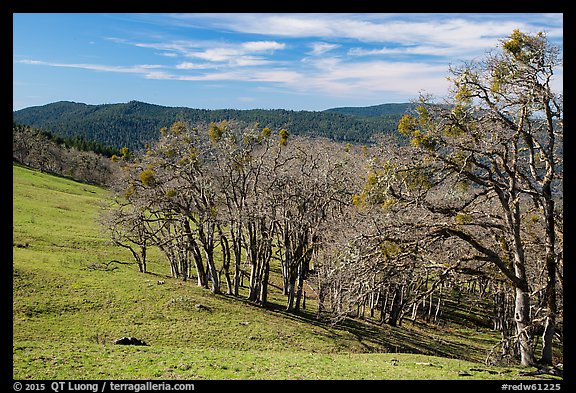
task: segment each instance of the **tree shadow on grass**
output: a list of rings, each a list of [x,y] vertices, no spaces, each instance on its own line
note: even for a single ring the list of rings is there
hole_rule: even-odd
[[[417,322],[416,327],[404,326],[397,327],[349,318],[334,324],[328,320],[318,319],[314,313],[304,310],[296,312],[287,312],[283,306],[275,304],[269,304],[266,309],[282,314],[286,318],[306,323],[321,328],[329,338],[342,338],[346,336],[352,337],[363,348],[363,352],[412,353],[474,361],[482,361],[485,355],[485,351],[476,347],[472,347],[461,339],[460,335],[452,335],[442,328]]]
[[[240,303],[271,312],[284,318],[306,324],[318,328],[315,333],[335,342],[341,341],[343,346],[348,347],[350,351],[356,351],[360,353],[378,352],[383,353],[407,353],[420,354],[480,362],[484,361],[487,349],[498,342],[496,338],[493,342],[480,332],[477,337],[469,332],[461,333],[458,328],[451,328],[430,324],[416,320],[415,323],[409,322],[397,327],[372,321],[347,318],[335,324],[328,318],[317,318],[316,312],[309,308],[287,312],[285,304],[281,304],[274,300],[267,302],[265,306],[250,301],[245,298],[221,294],[220,296],[236,303]]]

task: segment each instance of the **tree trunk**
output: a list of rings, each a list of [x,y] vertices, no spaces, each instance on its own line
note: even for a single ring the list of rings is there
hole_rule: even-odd
[[[251,301],[256,302],[258,298],[258,291],[257,268],[256,264],[251,262],[250,267],[251,267],[250,271],[249,288],[249,293],[248,300]]]
[[[516,297],[515,302],[514,320],[516,324],[516,332],[520,354],[520,362],[522,366],[530,366],[535,364],[534,353],[532,345],[532,339],[530,329],[530,300],[527,288],[516,288],[515,293]]]
[[[260,302],[262,306],[265,306],[267,302],[268,287],[269,271],[269,259],[268,259],[264,262],[264,269],[262,277],[262,282],[260,288]]]
[[[230,232],[232,240],[234,253],[234,271],[233,288],[233,292],[234,296],[239,296],[239,288],[241,284],[242,273],[241,268],[242,242],[242,227],[240,223],[234,224],[237,225],[236,232],[231,228]]]
[[[323,283],[320,277],[320,269],[318,269],[318,299],[317,308],[316,319],[320,319],[325,307],[324,303],[325,299],[325,288],[324,290],[325,285]]]
[[[426,319],[429,323],[430,322],[432,318],[433,300],[433,292],[431,292],[429,296],[428,307],[428,311]]]
[[[386,289],[382,297],[382,303],[380,317],[380,323],[384,323],[386,315],[388,309],[388,305],[389,291],[390,290]]]
[[[493,330],[502,330],[505,326],[506,311],[505,304],[505,295],[504,291],[500,291],[493,294]]]
[[[221,293],[220,289],[220,285],[218,277],[218,273],[215,266],[213,248],[208,247],[205,251],[207,261],[207,265],[211,282],[211,291],[216,294],[220,294]]]
[[[139,272],[144,273],[148,272],[147,271],[146,262],[147,251],[147,247],[145,245],[140,247],[141,252],[140,253],[140,258],[138,261]]]
[[[187,219],[182,221],[183,223],[188,242],[188,246],[189,250],[192,254],[194,261],[195,267],[197,274],[197,284],[198,286],[207,288],[207,280],[206,273],[204,268],[203,261],[200,249],[193,236],[188,220]]]
[[[412,310],[411,318],[412,322],[412,325],[416,324],[415,323],[416,318],[419,304],[417,300],[416,302],[413,303]]]
[[[557,262],[555,250],[555,243],[554,220],[553,214],[554,210],[554,202],[550,197],[545,204],[546,230],[546,261],[547,283],[545,294],[546,298],[547,312],[542,339],[542,350],[540,362],[549,365],[553,365],[553,339],[555,334],[556,316],[556,266]],[[548,194],[551,193],[548,185]]]
[[[516,336],[518,341],[520,356],[520,362],[522,366],[530,366],[535,364],[534,351],[532,344],[532,339],[530,309],[530,304],[529,285],[527,280],[526,271],[525,256],[520,227],[521,219],[519,204],[519,196],[515,193],[511,193],[511,196],[504,198],[500,194],[499,196],[505,209],[505,215],[510,231],[513,236],[513,261],[515,280],[513,281],[515,289],[515,300],[514,319],[516,326]],[[510,189],[515,190],[515,179],[512,179]]]
[[[179,249],[177,253],[177,257],[179,265],[179,269],[181,277],[183,281],[187,281],[188,276],[189,272],[188,265],[188,253],[185,245],[184,245]]]
[[[286,311],[290,312],[293,311],[294,306],[295,294],[295,282],[290,282],[288,283],[287,290],[287,304]]]
[[[396,287],[393,297],[392,304],[389,317],[388,320],[388,324],[392,326],[397,326],[398,322],[398,319],[400,315],[401,307],[401,291],[400,287]]]
[[[379,292],[373,291],[371,291],[370,296],[370,318],[374,318],[375,312],[375,310],[379,301]]]
[[[295,307],[295,311],[299,311],[300,309],[300,304],[302,296],[304,279],[304,267],[301,262],[297,269],[297,285],[296,292]]]
[[[434,316],[434,323],[438,323],[438,319],[439,319],[441,304],[442,294],[441,291],[438,295],[438,300],[435,313]]]
[[[247,226],[247,241],[246,250],[247,258],[250,264],[249,295],[248,299],[253,302],[257,302],[260,294],[260,274],[258,262],[258,235],[255,221],[251,221]]]
[[[195,267],[197,275],[197,286],[206,288],[208,287],[207,282],[206,270],[205,270],[203,262],[203,258],[200,250],[198,246],[193,239],[190,245],[190,250],[193,256],[194,262]]]

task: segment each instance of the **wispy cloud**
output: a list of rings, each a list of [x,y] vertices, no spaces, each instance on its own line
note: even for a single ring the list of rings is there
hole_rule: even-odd
[[[339,44],[335,44],[323,42],[314,42],[309,45],[313,49],[307,54],[314,55],[320,55],[330,51],[337,48],[341,47],[341,45]]]
[[[104,72],[138,74],[147,79],[165,80],[198,81],[210,82],[216,81],[253,82],[272,84],[303,93],[329,93],[344,96],[370,93],[375,94],[386,91],[403,92],[412,92],[423,86],[444,86],[442,75],[446,71],[446,67],[431,67],[427,64],[403,63],[380,61],[350,62],[346,63],[334,58],[325,58],[308,61],[306,67],[301,69],[281,68],[255,68],[241,67],[224,71],[211,71],[201,70],[205,67],[192,63],[180,63],[173,68],[157,65],[116,66],[97,64],[73,63],[60,63],[32,60],[20,60],[19,63],[23,64],[58,67],[76,68]],[[193,70],[193,74],[185,72]]]
[[[405,54],[430,55],[441,57],[452,57],[457,56],[461,59],[473,57],[495,47],[501,39],[517,29],[530,33],[545,31],[551,39],[561,38],[563,34],[562,14],[531,15],[527,14],[433,14],[387,14],[336,14],[338,13],[316,14],[305,13],[299,14],[179,14],[169,16],[183,25],[202,24],[211,28],[247,34],[289,38],[302,38],[330,40],[342,39],[365,44],[384,44],[379,48],[364,48],[351,51],[350,55],[401,55]],[[313,42],[311,54],[319,54],[336,48],[335,44],[323,42]]]
[[[175,67],[176,69],[185,70],[194,70],[210,68],[212,67],[212,65],[200,63],[186,62],[180,62],[182,63],[178,63]]]
[[[382,14],[378,13],[362,14],[314,13],[292,14],[222,14],[173,14],[169,17],[185,25],[196,25],[200,23],[215,29],[271,36],[303,38],[307,37],[344,38],[359,40],[365,42],[387,42],[392,41],[406,44],[415,43],[441,42],[457,46],[464,40],[472,40],[475,44],[482,43],[486,44],[493,38],[509,34],[515,28],[528,31],[540,30],[544,21],[548,27],[552,21],[558,27],[551,30],[551,35],[562,34],[562,14],[549,14],[545,18],[540,14],[531,17],[530,14],[487,14],[442,14]]]
[[[284,49],[287,44],[274,41],[249,41],[237,43],[205,40],[171,40],[155,42],[132,41],[116,37],[108,38],[117,43],[139,47],[153,49],[159,51],[165,56],[175,57],[196,58],[207,62],[218,63],[228,63],[235,66],[247,66],[267,64],[271,62],[265,58],[267,55],[271,55],[276,51]]]
[[[189,50],[183,54],[187,57],[196,58],[211,62],[226,62],[233,65],[248,66],[266,64],[271,62],[264,57],[255,54],[270,53],[284,48],[285,44],[272,41],[252,41],[250,42],[244,42],[237,45],[229,44],[224,46],[214,47],[195,51]]]
[[[154,72],[153,70],[163,68],[165,67],[161,65],[152,65],[148,64],[129,66],[116,66],[96,64],[80,63],[68,63],[50,62],[37,60],[23,59],[16,62],[22,64],[56,67],[75,68],[97,71],[108,72],[122,73],[141,74],[145,76]]]
[[[280,50],[285,48],[285,43],[281,43],[274,41],[253,41],[249,42],[245,42],[241,44],[242,48],[249,52],[264,52],[271,51]]]

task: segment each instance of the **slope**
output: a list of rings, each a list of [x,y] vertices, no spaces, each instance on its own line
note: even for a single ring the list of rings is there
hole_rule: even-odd
[[[271,302],[277,306],[266,310],[250,305],[241,297],[215,295],[188,282],[170,279],[168,266],[157,252],[149,255],[149,274],[138,273],[135,266],[109,262],[113,260],[130,262],[127,251],[109,245],[97,224],[99,206],[108,193],[104,189],[13,166],[13,378],[18,379],[420,379],[489,379],[517,378],[518,369],[487,367],[479,362],[498,338],[490,332],[463,327],[437,327],[420,324],[395,328],[351,321],[341,326],[333,326],[314,319],[312,308],[296,315],[285,313],[281,306],[284,302],[280,290],[270,291]],[[113,345],[113,341],[123,336],[134,336],[150,344],[142,347]]]

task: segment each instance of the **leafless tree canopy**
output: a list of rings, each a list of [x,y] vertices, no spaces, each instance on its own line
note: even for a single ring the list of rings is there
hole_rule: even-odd
[[[530,36],[514,30],[497,51],[481,61],[451,69],[453,88],[443,103],[424,95],[417,100],[414,113],[405,114],[398,127],[410,144],[382,138],[370,146],[345,145],[322,139],[293,138],[288,131],[232,122],[192,125],[179,122],[162,131],[161,139],[140,155],[119,160],[120,174],[113,185],[118,195],[108,213],[107,225],[116,243],[130,249],[142,272],[146,270],[146,247],[160,247],[169,262],[173,276],[186,280],[195,277],[197,284],[219,293],[238,296],[244,273],[249,277],[249,301],[266,306],[271,262],[281,268],[287,310],[297,312],[304,304],[306,287],[313,293],[318,303],[317,315],[337,321],[353,316],[398,326],[405,319],[425,318],[432,322],[440,319],[446,294],[475,293],[480,300],[489,298],[494,308],[487,312],[485,324],[502,332],[501,356],[517,357],[523,365],[552,362],[552,341],[561,334],[563,274],[562,163],[563,108],[562,97],[553,93],[550,83],[561,59],[542,33]],[[542,337],[541,358],[536,360],[537,335]]]

